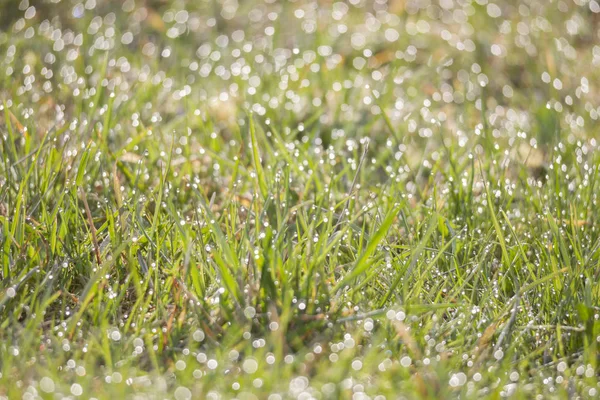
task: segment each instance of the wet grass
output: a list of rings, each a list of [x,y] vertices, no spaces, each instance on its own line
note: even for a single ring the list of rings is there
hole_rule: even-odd
[[[302,399],[483,398],[593,398],[598,396],[598,345],[600,341],[598,200],[600,85],[600,7],[596,1],[510,1],[493,3],[486,0],[305,2],[213,1],[0,1],[0,398]]]

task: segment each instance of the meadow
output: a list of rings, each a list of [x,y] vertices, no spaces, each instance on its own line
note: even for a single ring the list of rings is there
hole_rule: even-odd
[[[0,0],[0,399],[354,399],[582,399],[599,397],[600,293],[599,171],[600,165],[600,3],[596,0]]]

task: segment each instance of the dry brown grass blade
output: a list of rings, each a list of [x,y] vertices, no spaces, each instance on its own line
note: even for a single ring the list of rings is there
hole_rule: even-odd
[[[80,189],[80,197],[84,204],[86,214],[92,237],[94,249],[98,265],[101,266],[102,262],[100,251],[100,247],[97,238],[97,234],[90,208],[89,207],[85,193]]]

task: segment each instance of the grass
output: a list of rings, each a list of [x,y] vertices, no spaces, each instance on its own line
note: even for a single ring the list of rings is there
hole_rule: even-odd
[[[317,2],[201,1],[0,1],[0,332],[0,398],[176,398],[300,399],[485,398],[597,398],[600,335],[600,241],[598,211],[600,153],[598,136],[600,61],[598,5],[596,1],[383,1]]]

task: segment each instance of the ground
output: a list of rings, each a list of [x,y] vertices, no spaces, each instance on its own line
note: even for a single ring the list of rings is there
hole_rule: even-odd
[[[600,240],[598,210],[600,154],[600,6],[597,0],[350,0],[346,1],[204,0],[0,0],[0,399],[146,399],[301,399],[598,398],[600,323]]]

